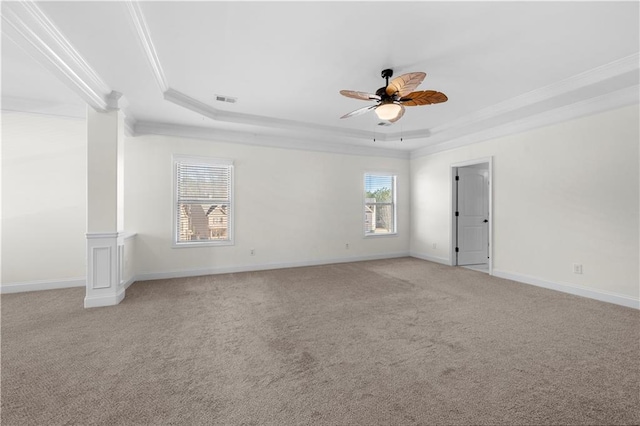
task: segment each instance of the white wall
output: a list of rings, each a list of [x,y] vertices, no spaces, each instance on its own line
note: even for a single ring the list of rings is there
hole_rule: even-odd
[[[21,285],[31,288],[39,281],[56,282],[62,285],[84,285],[86,241],[85,237],[86,221],[86,127],[85,120],[20,113],[2,112],[2,281],[3,289]]]
[[[411,160],[412,202],[412,254],[449,261],[451,218],[450,164],[493,155],[493,179],[494,271],[499,275],[519,278],[544,285],[555,283],[605,295],[612,294],[637,301],[639,296],[639,147],[640,143],[638,109],[635,105],[461,148],[417,158]],[[573,274],[572,263],[583,264],[583,275]]]
[[[126,272],[148,278],[183,273],[228,271],[400,255],[409,253],[449,261],[451,188],[449,178],[450,164],[490,156],[494,157],[494,271],[639,300],[639,163],[638,106],[632,106],[413,160],[406,160],[291,150],[163,136],[128,137],[125,146],[127,184],[125,194],[127,230],[138,233],[133,249],[136,261]],[[86,125],[84,120],[2,112],[2,288],[37,288],[38,282],[83,285],[85,276],[86,224]],[[235,161],[236,241],[231,247],[171,248],[172,216],[172,181],[171,154],[229,157]],[[385,171],[398,173],[398,237],[365,239],[362,234],[362,176],[365,171]],[[583,275],[572,274],[572,263],[583,263]]]
[[[408,254],[410,237],[409,216],[409,160],[303,151],[164,136],[142,136],[128,139],[125,145],[126,168],[125,213],[128,230],[136,232],[136,264],[139,278],[148,278],[195,273],[217,272],[319,263]],[[177,154],[229,158],[234,161],[235,185],[235,246],[172,248],[172,175],[172,154]],[[363,174],[367,171],[385,171],[397,173],[398,199],[398,236],[370,238],[363,238]],[[250,249],[255,249],[255,256],[250,256]]]

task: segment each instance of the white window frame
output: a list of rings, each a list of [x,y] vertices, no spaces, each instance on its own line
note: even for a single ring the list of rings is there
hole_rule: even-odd
[[[362,195],[363,199],[362,206],[362,220],[361,225],[364,238],[377,238],[394,237],[398,235],[397,212],[397,173],[393,172],[378,171],[376,172],[365,172],[363,176],[363,186]],[[366,189],[366,184],[367,176],[377,176],[392,177],[393,179],[392,197],[393,217],[393,228],[394,232],[376,234],[374,233],[368,233],[365,231],[366,217],[365,209],[367,204]]]
[[[235,210],[234,191],[234,171],[233,160],[225,158],[202,157],[183,155],[172,155],[173,182],[172,219],[171,231],[172,233],[172,248],[198,247],[225,246],[229,246],[234,245]],[[228,239],[224,240],[206,240],[182,242],[178,241],[179,236],[177,207],[178,201],[178,180],[177,171],[179,162],[194,164],[211,165],[223,165],[230,166],[230,189],[229,200],[228,231]]]

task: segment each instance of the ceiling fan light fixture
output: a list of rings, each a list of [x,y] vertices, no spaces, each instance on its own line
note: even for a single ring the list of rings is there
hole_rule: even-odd
[[[405,113],[405,108],[414,106],[427,105],[445,102],[449,99],[443,93],[432,90],[418,91],[413,91],[423,80],[427,75],[423,72],[413,72],[404,74],[388,82],[393,73],[391,69],[382,70],[382,77],[386,79],[386,86],[378,89],[375,94],[350,90],[340,90],[341,95],[351,98],[368,101],[375,100],[376,104],[361,108],[344,115],[339,118],[342,119],[361,115],[369,111],[374,110],[378,118],[384,122],[390,124],[394,123],[403,117]]]
[[[393,103],[386,103],[382,104],[375,108],[375,112],[379,119],[384,120],[392,120],[396,118],[400,113],[402,109],[400,105]]]

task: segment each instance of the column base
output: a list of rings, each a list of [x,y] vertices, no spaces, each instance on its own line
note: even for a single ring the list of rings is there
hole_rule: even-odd
[[[124,299],[125,295],[125,289],[121,289],[116,295],[98,296],[86,296],[84,300],[84,307],[87,308],[100,307],[113,306],[118,304]]]
[[[125,291],[124,286],[120,285],[121,268],[117,242],[118,233],[112,232],[106,233],[87,233],[87,269],[86,292],[84,304],[85,308],[117,305],[124,297]]]

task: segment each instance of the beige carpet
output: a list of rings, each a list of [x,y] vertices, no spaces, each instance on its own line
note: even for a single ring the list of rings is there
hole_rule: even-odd
[[[2,425],[141,424],[299,425],[304,424],[356,425],[474,424],[640,424],[640,313],[635,310],[529,286],[461,268],[453,268],[411,258],[135,283],[120,306],[83,310],[83,288],[8,295],[2,296]]]

